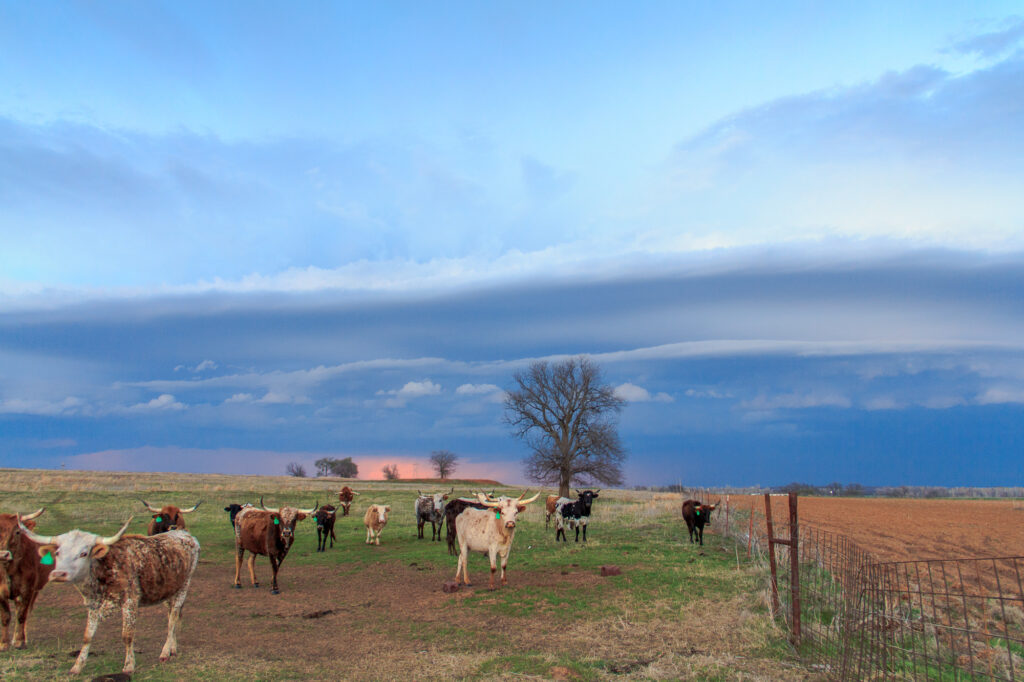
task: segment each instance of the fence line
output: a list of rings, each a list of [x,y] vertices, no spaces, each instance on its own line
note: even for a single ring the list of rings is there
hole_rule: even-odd
[[[770,608],[790,629],[791,639],[805,659],[818,663],[828,676],[842,680],[881,679],[941,680],[1024,680],[1024,556],[930,560],[881,561],[845,536],[799,521],[795,506],[789,519],[775,517],[769,530],[766,501],[762,496],[728,496],[724,514],[718,513],[726,534],[747,545],[750,558],[766,567]],[[795,553],[789,540],[797,538]]]

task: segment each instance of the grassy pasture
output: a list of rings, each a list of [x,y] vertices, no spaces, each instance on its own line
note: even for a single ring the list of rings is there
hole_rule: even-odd
[[[269,595],[270,565],[263,557],[257,560],[258,589],[251,588],[243,566],[243,590],[232,590],[234,543],[224,505],[263,498],[267,506],[306,506],[331,501],[340,481],[278,477],[0,470],[0,511],[30,511],[46,505],[37,532],[53,535],[75,527],[108,535],[133,513],[132,531],[143,532],[150,516],[137,499],[189,506],[201,498],[204,504],[189,517],[189,530],[201,541],[202,553],[179,633],[179,656],[164,665],[156,660],[167,629],[163,607],[142,610],[136,638],[137,680],[538,679],[595,680],[618,679],[802,679],[807,675],[766,615],[762,578],[755,569],[740,563],[732,542],[708,532],[704,549],[689,544],[678,512],[679,496],[605,490],[595,504],[588,543],[554,543],[554,528],[544,530],[543,496],[521,518],[509,563],[509,586],[487,591],[487,558],[471,555],[469,569],[474,586],[449,596],[441,591],[442,582],[454,577],[456,558],[447,555],[445,543],[416,539],[413,505],[419,483],[352,482],[360,494],[349,517],[338,517],[335,548],[317,554],[313,521],[300,521],[297,539],[280,572],[281,595]],[[80,643],[86,612],[73,586],[52,584],[43,591],[29,625],[29,649],[0,653],[0,679],[64,680]],[[120,671],[123,657],[119,613],[101,623],[83,678]],[[393,511],[379,547],[365,545],[362,512],[369,503],[391,504]],[[620,565],[622,576],[600,577],[601,565]],[[465,494],[471,485],[455,482],[456,494]],[[498,493],[519,494],[521,489],[499,488]]]

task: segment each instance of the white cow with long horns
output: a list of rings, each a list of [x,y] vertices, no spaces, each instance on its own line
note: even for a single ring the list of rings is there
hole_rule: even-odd
[[[496,559],[501,556],[501,585],[507,585],[506,566],[515,532],[517,515],[525,510],[527,505],[536,500],[540,493],[524,500],[525,492],[516,499],[505,497],[498,499],[489,499],[482,493],[478,494],[479,501],[486,509],[467,508],[456,518],[456,531],[460,552],[455,580],[457,584],[461,573],[465,586],[472,585],[468,579],[467,566],[469,552],[487,552],[490,562],[490,573],[489,588],[494,589],[494,577],[497,570]]]

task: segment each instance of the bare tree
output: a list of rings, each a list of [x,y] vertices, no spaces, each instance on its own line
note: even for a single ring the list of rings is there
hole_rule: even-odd
[[[290,462],[286,467],[286,473],[291,476],[296,477],[300,477],[305,478],[307,475],[306,471],[303,465],[299,463],[295,462]]]
[[[431,453],[430,460],[432,466],[442,480],[447,478],[455,471],[458,458],[456,454],[446,450],[436,450]]]
[[[612,387],[603,383],[599,367],[586,357],[580,356],[553,364],[543,361],[533,362],[526,371],[514,374],[515,388],[505,394],[505,420],[511,427],[515,436],[524,440],[533,452],[525,461],[525,473],[529,478],[542,484],[559,485],[559,495],[568,496],[572,484],[587,485],[598,483],[609,485],[621,485],[623,478],[621,466],[626,454],[617,432],[617,416],[626,401],[615,395]]]
[[[398,470],[397,464],[391,464],[385,465],[382,469],[382,471],[386,480],[397,480],[400,478]]]

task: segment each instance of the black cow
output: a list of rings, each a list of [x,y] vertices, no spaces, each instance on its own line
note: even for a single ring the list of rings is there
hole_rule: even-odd
[[[698,500],[688,499],[682,503],[682,515],[687,525],[689,531],[690,543],[694,543],[694,533],[696,531],[701,547],[703,544],[703,530],[705,525],[710,525],[711,519],[711,513],[715,510],[718,505],[703,505]]]
[[[336,508],[329,504],[321,507],[317,510],[314,516],[317,525],[318,547],[318,552],[325,551],[328,539],[330,539],[330,547],[333,548],[333,544],[336,539],[334,528],[336,517]]]
[[[599,497],[599,490],[595,491],[587,490],[581,491],[577,489],[578,499],[573,502],[563,504],[556,519],[556,543],[561,535],[562,541],[567,541],[565,530],[565,521],[576,529],[576,542],[579,542],[581,525],[583,530],[583,541],[587,542],[587,527],[592,507],[593,500]]]
[[[244,508],[253,506],[249,503],[247,503],[240,505],[236,503],[233,503],[223,509],[230,514],[230,522],[233,528],[234,528],[235,519],[238,513]]]
[[[468,508],[484,509],[488,508],[483,504],[475,501],[462,498],[457,498],[450,501],[445,505],[444,510],[445,523],[447,524],[447,539],[448,553],[453,556],[458,555],[457,538],[456,517]]]

